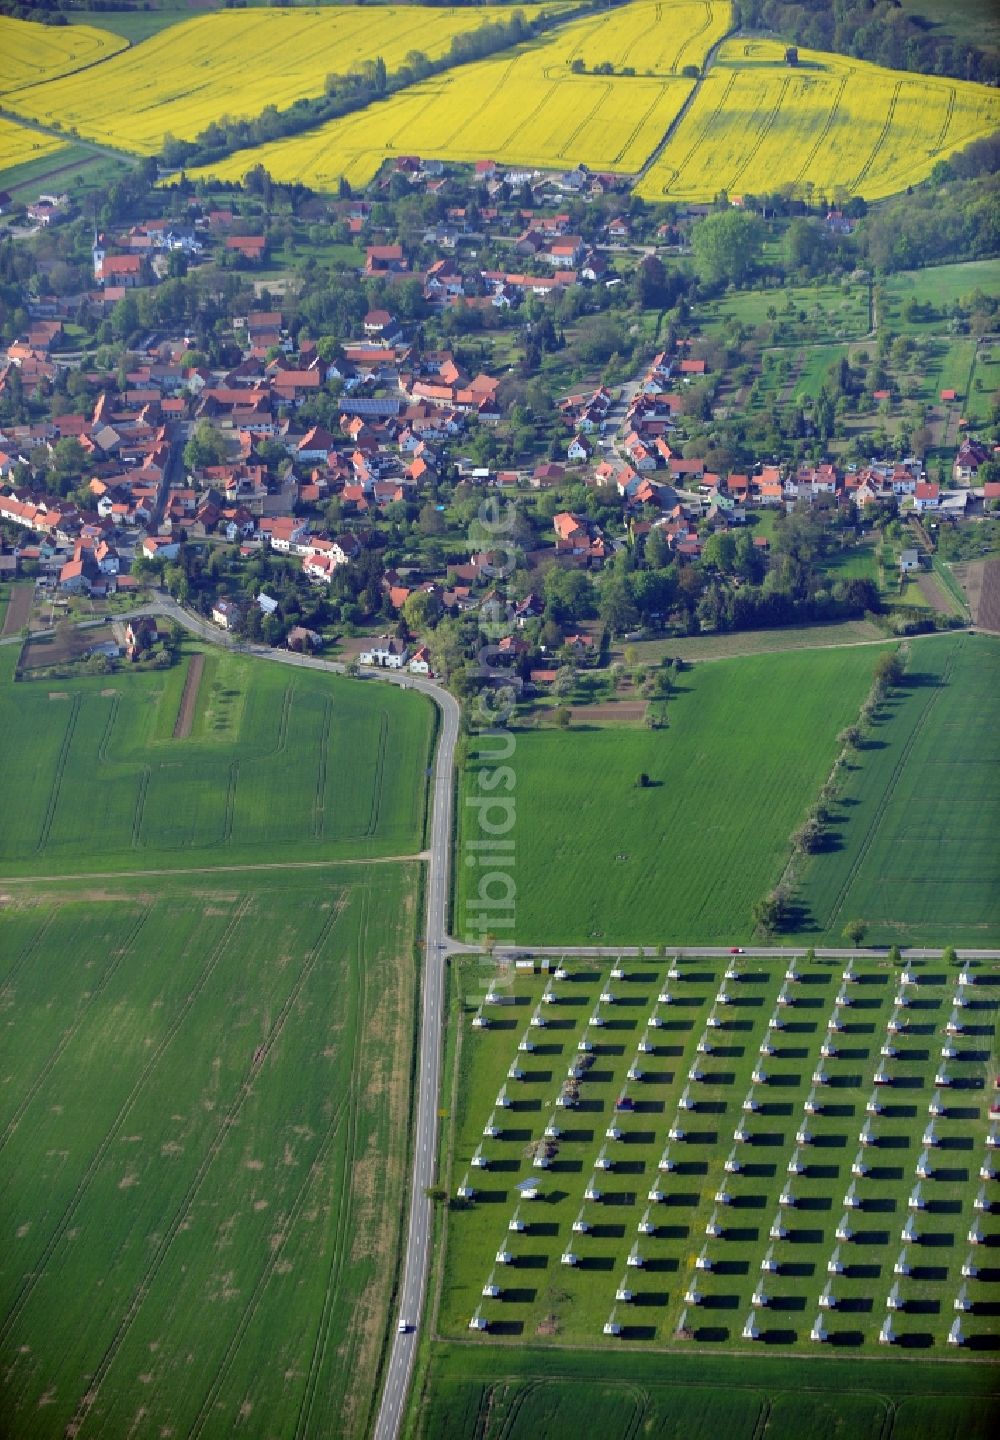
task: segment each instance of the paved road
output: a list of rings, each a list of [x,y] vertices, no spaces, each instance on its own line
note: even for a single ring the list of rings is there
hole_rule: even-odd
[[[436,1181],[437,1124],[444,1013],[444,977],[448,954],[469,948],[452,942],[447,933],[455,753],[461,711],[455,698],[436,684],[418,677],[381,670],[370,672],[375,677],[427,694],[440,709],[441,725],[430,796],[430,828],[426,898],[425,952],[420,1033],[418,1040],[418,1080],[410,1202],[398,1315],[408,1328],[394,1331],[375,1432],[376,1440],[396,1440],[404,1416],[417,1346],[431,1257],[433,1234],[433,1203],[425,1193]],[[145,611],[168,616],[208,642],[232,647],[233,641],[215,626],[192,614],[168,597],[161,597]],[[253,644],[246,653],[305,668],[344,672],[343,664]]]
[[[622,946],[524,946],[520,947],[497,947],[494,953],[497,959],[509,959],[517,955],[564,956],[606,958],[634,956],[657,957],[658,947]],[[748,957],[789,959],[794,954],[803,954],[808,946],[747,946],[735,950],[731,947],[696,947],[667,945],[666,956],[725,958],[737,954]],[[886,948],[847,948],[817,948],[813,950],[817,959],[834,958],[876,958],[889,952]],[[1000,959],[1000,949],[967,949],[959,948],[955,952],[960,959]],[[941,948],[918,948],[901,948],[901,956],[905,959],[940,959]]]

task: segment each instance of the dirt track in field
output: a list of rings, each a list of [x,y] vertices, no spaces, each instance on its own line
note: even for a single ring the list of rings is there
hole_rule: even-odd
[[[34,586],[29,583],[15,583],[11,588],[7,608],[1,633],[5,635],[16,635],[28,622],[33,602]]]
[[[189,661],[185,682],[173,731],[173,739],[183,739],[189,736],[192,728],[205,660],[204,654],[200,652],[193,655]]]
[[[974,601],[972,597],[972,586],[969,587],[970,598],[977,627],[995,633],[1000,633],[1000,559],[991,559],[982,563],[979,589]]]

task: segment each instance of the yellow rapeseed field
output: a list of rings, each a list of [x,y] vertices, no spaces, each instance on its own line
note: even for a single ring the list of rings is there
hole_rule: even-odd
[[[32,130],[7,119],[0,118],[0,173],[10,168],[51,154],[66,147],[64,142],[40,132]]]
[[[1000,126],[1000,94],[989,88],[956,80],[897,72],[840,56],[800,50],[797,68],[784,63],[784,47],[774,41],[726,41],[690,108],[637,189],[645,198],[708,201],[723,188],[732,196],[792,187],[798,194],[813,189],[828,196],[839,190],[877,200],[925,179],[939,159]]]
[[[0,95],[61,76],[110,57],[126,48],[127,41],[107,31],[86,26],[69,25],[56,27],[0,16]]]
[[[592,169],[633,173],[639,169],[678,114],[694,83],[678,74],[682,66],[700,65],[731,23],[730,5],[719,0],[640,0],[630,6],[575,22],[539,43],[432,78],[374,106],[310,132],[230,156],[205,172],[224,179],[240,179],[253,164],[263,164],[277,180],[298,180],[319,189],[332,188],[341,175],[355,185],[367,184],[385,158],[402,153],[462,162],[489,157],[508,164],[556,168],[584,163]],[[593,75],[594,66],[612,64],[615,75]],[[573,62],[582,60],[586,73],[572,73]],[[635,76],[621,75],[626,66],[635,70]]]
[[[344,74],[380,54],[391,72],[414,50],[435,58],[445,51],[455,35],[511,15],[507,8],[437,9],[402,5],[372,8],[270,9],[220,11],[171,27],[89,72],[20,90],[7,103],[10,108],[40,122],[77,130],[80,135],[142,154],[157,152],[166,133],[191,140],[210,123],[223,117],[255,117],[269,104],[286,109],[296,98],[321,96],[328,73]],[[77,28],[32,26],[46,35],[73,35]]]

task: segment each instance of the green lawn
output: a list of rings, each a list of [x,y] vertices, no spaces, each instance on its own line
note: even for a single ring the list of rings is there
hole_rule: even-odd
[[[207,655],[192,732],[186,740],[173,738],[191,650],[171,670],[53,681],[12,681],[16,646],[0,653],[0,738],[7,753],[19,756],[0,842],[0,872],[6,875],[190,867],[415,853],[423,843],[426,770],[435,714],[427,700],[386,685],[348,680],[213,652]]]
[[[1000,902],[996,882],[1000,864],[996,809],[1000,794],[1000,751],[993,711],[1000,671],[1000,640],[979,634],[922,639],[912,645],[907,684],[891,701],[872,745],[858,752],[843,790],[844,802],[837,810],[836,847],[808,860],[796,893],[806,921],[802,932],[820,938],[837,938],[846,922],[861,917],[869,926],[866,943],[997,945],[1000,940]]]
[[[416,989],[415,934],[420,876],[416,864],[383,864],[280,876],[239,875],[23,890],[0,913],[5,1028],[0,1113],[5,1198],[0,1226],[0,1307],[5,1374],[0,1400],[0,1431],[24,1437],[62,1437],[73,1424],[110,1435],[362,1435],[372,1423],[405,1205]]]
[[[480,926],[525,943],[731,943],[749,936],[751,904],[778,880],[788,855],[788,838],[815,800],[836,756],[836,733],[857,718],[879,649],[861,647],[751,656],[687,671],[667,707],[668,728],[657,732],[614,729],[518,732],[510,759],[517,821],[512,830],[515,892],[513,933],[493,923],[511,912],[474,908],[481,884],[488,899],[510,887],[491,880],[470,845],[479,838],[470,802],[479,798],[475,755],[465,774],[461,791],[455,934],[475,933]],[[653,782],[646,790],[635,785],[641,771]],[[507,824],[497,809],[484,822]]]

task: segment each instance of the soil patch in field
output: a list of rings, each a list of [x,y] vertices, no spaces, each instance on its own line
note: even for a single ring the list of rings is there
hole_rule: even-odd
[[[77,660],[98,645],[115,641],[111,627],[102,625],[33,637],[26,642],[21,652],[20,669],[25,672]]]
[[[30,583],[15,583],[11,587],[2,630],[3,635],[17,634],[28,622],[33,602],[34,586]]]
[[[618,724],[637,725],[645,720],[648,704],[645,700],[606,702],[579,706],[571,706],[572,725],[594,724],[603,726]]]
[[[934,573],[921,573],[916,577],[918,587],[924,599],[931,608],[941,614],[953,614],[956,608],[951,601],[944,593],[942,587]]]
[[[969,566],[969,574],[966,587],[970,605],[978,628],[1000,634],[1000,559],[990,559],[983,562],[977,562]]]
[[[196,709],[198,693],[204,668],[205,656],[200,652],[193,655],[189,661],[185,682],[173,731],[173,738],[178,739],[186,738],[190,735]]]

